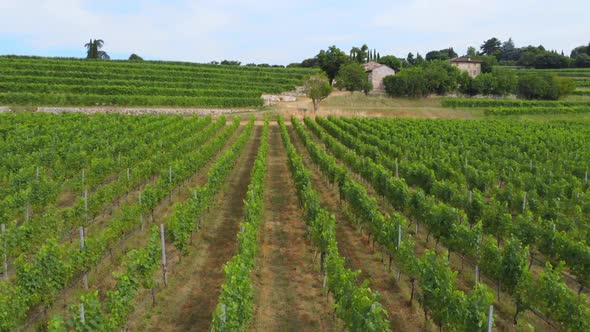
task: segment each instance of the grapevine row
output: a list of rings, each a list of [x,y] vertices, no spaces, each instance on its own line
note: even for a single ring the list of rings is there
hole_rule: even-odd
[[[239,125],[239,119],[236,118],[231,125],[212,139],[195,153],[186,155],[173,166],[175,177],[161,176],[155,185],[149,185],[144,188],[141,203],[129,204],[123,204],[120,215],[114,218],[102,232],[85,240],[85,249],[81,251],[77,242],[70,244],[59,245],[56,240],[49,240],[40,249],[32,261],[28,262],[22,256],[15,262],[16,274],[16,279],[14,283],[1,283],[0,291],[4,292],[0,296],[0,312],[10,313],[5,320],[0,320],[0,329],[10,329],[17,325],[29,309],[38,304],[51,305],[62,288],[72,281],[75,276],[97,265],[105,254],[119,241],[120,237],[132,231],[144,221],[140,216],[151,212],[153,220],[153,212],[158,203],[167,196],[182,179],[189,176],[202,166],[218,151],[223,147],[229,137],[235,132]],[[169,168],[161,171],[168,176]],[[5,292],[13,295],[5,297]]]
[[[517,307],[515,315],[515,323],[520,313],[534,304],[538,305],[540,310],[567,328],[587,326],[590,322],[584,298],[579,298],[569,290],[560,279],[561,286],[553,290],[543,289],[540,284],[532,285],[531,276],[527,265],[528,249],[515,239],[508,240],[503,249],[499,249],[492,241],[486,240],[482,241],[482,226],[480,221],[470,228],[461,221],[467,219],[463,212],[442,203],[436,203],[434,199],[426,195],[420,190],[411,193],[404,180],[394,178],[382,167],[366,157],[361,158],[338,142],[321,131],[314,122],[306,118],[306,124],[321,137],[328,147],[339,158],[343,160],[355,171],[370,181],[377,192],[386,197],[395,208],[405,211],[415,219],[424,221],[437,240],[442,240],[449,249],[459,252],[462,258],[466,256],[475,257],[481,266],[483,272],[497,281],[498,288],[502,284],[506,290],[514,296]],[[563,292],[559,304],[575,303],[574,310],[565,316],[556,315],[550,308],[542,306],[550,296],[551,292],[559,289]],[[543,275],[550,275],[555,271],[548,265]],[[580,319],[572,324],[570,315]],[[335,127],[331,127],[333,133],[339,132]],[[346,141],[355,140],[351,135]]]
[[[399,268],[404,270],[411,280],[412,288],[411,301],[414,297],[415,283],[417,280],[422,290],[421,301],[425,314],[429,313],[437,325],[447,328],[461,326],[460,330],[473,331],[481,330],[487,323],[486,315],[492,296],[485,286],[481,284],[476,284],[475,288],[467,295],[458,289],[455,281],[457,273],[450,270],[448,261],[440,258],[432,251],[428,251],[420,258],[415,257],[414,244],[410,238],[401,240],[401,231],[407,227],[408,222],[401,214],[395,213],[390,216],[383,215],[379,210],[377,201],[369,196],[365,188],[350,177],[345,169],[338,165],[336,159],[330,156],[316,144],[298,121],[293,116],[291,120],[297,133],[307,148],[314,162],[318,164],[323,173],[327,175],[331,182],[337,182],[341,196],[347,203],[362,225],[368,229],[368,233],[373,235],[373,241],[377,242],[387,253],[392,258],[396,258]]]
[[[124,327],[128,317],[135,308],[134,303],[140,289],[151,290],[153,297],[156,285],[154,274],[159,266],[160,242],[160,230],[155,226],[151,229],[149,238],[145,247],[130,251],[124,259],[124,273],[117,276],[117,282],[114,290],[107,292],[107,297],[104,303],[99,300],[96,291],[82,295],[80,299],[85,309],[85,316],[93,318],[82,321],[79,314],[79,306],[70,306],[71,318],[66,321],[60,316],[55,316],[49,323],[49,329],[54,332],[72,330],[84,331],[88,330],[117,331]],[[231,147],[219,157],[209,171],[207,184],[202,188],[195,188],[196,195],[191,197],[187,202],[175,204],[172,215],[164,221],[168,228],[167,239],[173,243],[181,255],[185,255],[190,235],[198,225],[203,213],[210,205],[216,194],[221,188],[252,133],[254,121],[250,119],[249,123]]]
[[[244,220],[241,224],[241,230],[238,236],[238,245],[237,254],[223,267],[225,276],[216,308],[213,314],[211,331],[245,331],[251,321],[253,312],[253,291],[251,275],[259,249],[258,242],[258,233],[264,208],[264,192],[267,167],[269,124],[265,116],[263,130],[257,156],[251,174],[251,181],[248,187],[245,202],[245,215]]]

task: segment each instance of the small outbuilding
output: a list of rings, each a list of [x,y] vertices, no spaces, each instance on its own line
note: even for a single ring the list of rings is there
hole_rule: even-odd
[[[383,82],[383,80],[386,76],[395,75],[395,70],[385,65],[372,61],[364,64],[363,66],[365,70],[368,74],[368,80],[372,83],[373,89],[371,92],[376,92],[380,93],[385,92],[385,88]]]
[[[451,64],[455,65],[459,70],[466,72],[473,78],[477,76],[481,73],[481,63],[483,62],[469,57],[457,57],[459,58],[454,58],[450,60]]]

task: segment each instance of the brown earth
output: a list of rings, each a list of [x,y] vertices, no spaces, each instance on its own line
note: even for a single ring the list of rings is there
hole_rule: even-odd
[[[265,193],[265,217],[259,232],[261,250],[253,276],[256,303],[254,317],[250,331],[336,331],[338,322],[333,320],[332,310],[323,293],[318,261],[313,263],[313,251],[311,245],[305,238],[305,227],[301,209],[298,202],[295,186],[288,168],[286,151],[283,145],[278,125],[273,123],[270,128],[269,137],[269,151]]]
[[[145,244],[149,235],[149,228],[164,221],[172,211],[175,203],[185,201],[192,193],[192,189],[198,185],[202,185],[206,182],[208,170],[225,150],[229,148],[241,133],[242,128],[238,128],[225,145],[207,164],[173,190],[169,198],[163,199],[154,210],[154,220],[150,220],[150,216],[144,216],[145,229],[138,228],[123,236],[111,252],[107,254],[97,266],[88,273],[88,280],[89,288],[98,290],[100,296],[104,298],[107,290],[114,288],[115,284],[114,274],[121,271],[122,258],[130,249],[138,248]],[[94,220],[87,229],[88,234],[99,232],[117,212],[116,208],[126,200],[136,201],[138,194],[147,183],[154,182],[157,177],[153,177],[146,183],[142,184],[128,196],[124,195],[120,197]],[[48,313],[50,318],[53,314],[67,315],[67,305],[72,304],[72,299],[77,299],[84,291],[81,278],[76,283],[64,290]],[[32,315],[27,327],[33,327],[37,320],[45,318],[37,313]]]
[[[516,328],[511,321],[515,311],[515,306],[509,294],[501,291],[501,300],[495,300],[495,330],[502,331],[515,331]],[[460,255],[451,254],[450,266],[453,271],[459,271],[456,281],[459,289],[465,292],[469,292],[474,285],[474,278],[473,273],[475,266],[468,258],[462,261]],[[443,244],[437,244],[431,236],[430,241],[426,241],[428,232],[425,227],[419,227],[417,235],[414,228],[411,224],[408,233],[414,236],[415,242],[415,252],[417,256],[422,256],[427,249],[435,249],[438,255],[446,255],[447,249]],[[544,319],[531,311],[528,311],[521,315],[521,320],[525,323],[535,327],[539,331],[554,331],[557,329]],[[345,165],[342,161],[337,159],[337,163],[341,166],[346,168],[360,183],[364,185],[370,195],[376,198],[380,197],[372,187],[370,183],[366,182],[361,176],[353,171]],[[390,213],[394,210],[389,203],[383,199],[378,199],[380,210],[386,213]],[[333,156],[327,147],[309,130],[310,136],[315,142],[324,148],[327,153]],[[494,282],[482,275],[481,280],[485,282],[494,291]],[[368,247],[367,242],[360,244]],[[407,300],[411,296],[407,292]],[[301,143],[302,149],[306,148]],[[294,131],[293,135],[297,136]],[[530,329],[524,328],[525,331]]]
[[[132,316],[129,323],[130,330],[137,331],[208,331],[224,278],[223,265],[236,253],[237,235],[239,224],[243,217],[243,202],[250,179],[250,174],[259,144],[261,128],[255,127],[252,137],[246,145],[234,168],[228,178],[224,187],[213,204],[211,209],[202,219],[201,223],[202,227],[195,237],[188,256],[184,258],[173,266],[169,276],[169,285],[158,293],[156,306],[152,309],[149,301],[144,301]]]
[[[380,255],[372,251],[362,237],[356,231],[349,216],[340,204],[337,190],[321,174],[312,161],[307,150],[293,129],[288,127],[293,143],[302,157],[307,168],[312,171],[313,185],[314,189],[320,194],[323,206],[336,216],[337,224],[336,228],[339,252],[346,260],[348,267],[354,270],[361,270],[360,280],[369,280],[371,289],[380,293],[381,297],[381,303],[388,312],[393,331],[428,331],[432,330],[430,323],[424,320],[423,314],[416,300],[410,308],[409,304],[410,292],[409,282],[394,283],[394,273],[389,271],[387,266],[382,263]]]

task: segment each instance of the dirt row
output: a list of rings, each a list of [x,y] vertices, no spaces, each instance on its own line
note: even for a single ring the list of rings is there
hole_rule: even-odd
[[[253,274],[253,281],[255,288],[255,314],[250,331],[337,331],[338,321],[333,318],[331,306],[322,290],[322,282],[319,271],[319,262],[313,260],[314,253],[310,242],[305,239],[305,227],[302,210],[299,206],[295,186],[288,167],[288,158],[280,134],[280,129],[274,121],[269,130],[269,151],[264,204],[265,208],[265,217],[259,233],[260,251],[256,269]]]
[[[360,251],[365,250],[364,265],[358,267],[363,271],[361,276],[366,276],[372,281],[371,285],[383,295],[385,303],[389,302],[388,297],[394,298],[395,296],[402,295],[399,299],[403,304],[392,311],[392,323],[395,329],[398,318],[401,325],[412,320],[412,325],[418,322],[419,330],[429,330],[435,327],[432,322],[424,321],[424,317],[420,320],[415,321],[407,315],[422,313],[421,307],[414,302],[410,313],[406,311],[410,294],[410,282],[403,277],[400,281],[395,280],[394,272],[388,272],[384,275],[376,277],[372,276],[375,268],[387,271],[387,266],[383,265],[381,254],[371,249],[369,244],[361,239],[363,238],[351,223],[351,216],[345,213],[346,209],[336,208],[335,213],[338,219],[347,221],[343,227],[337,227],[337,234],[339,242],[345,242],[348,236],[355,237],[358,243],[348,252],[340,246],[343,256],[349,257],[354,267],[355,257],[361,255]],[[514,306],[509,295],[501,292],[501,301],[496,301],[496,330],[503,331],[514,331],[516,327],[511,324],[514,311]],[[458,274],[457,283],[460,289],[467,292],[473,287],[473,267],[466,259],[463,263],[458,255],[452,255],[450,267],[455,271],[464,271]],[[416,253],[419,257],[428,249],[435,247],[435,240],[426,241],[427,229],[421,226],[417,235],[412,228],[410,232],[415,236]],[[319,187],[323,181],[326,188],[329,184],[313,164],[297,134],[293,131],[291,135],[295,138],[296,144],[309,164],[310,169],[314,170],[314,175],[318,177]],[[530,312],[523,314],[524,321],[542,331],[551,331],[555,329],[541,318]],[[360,182],[364,184],[370,194],[375,197],[379,197],[369,184],[362,180],[359,175],[348,169]],[[337,191],[326,190],[325,194],[319,190],[323,197],[327,195],[332,196],[334,201],[333,205],[339,206]],[[402,294],[396,294],[383,293],[378,286],[384,281],[388,287]],[[380,210],[390,213],[393,210],[387,201],[379,199]],[[446,250],[443,245],[438,245],[437,252],[442,255]],[[396,329],[409,330],[413,328],[400,325]],[[312,133],[311,135],[318,144],[323,145]],[[494,284],[490,281],[485,280],[492,289]],[[337,161],[341,166],[346,167],[342,162]],[[331,152],[324,147],[327,153]],[[338,226],[343,223],[339,222]]]
[[[239,229],[239,224],[243,217],[243,202],[250,179],[250,174],[260,140],[261,128],[256,126],[251,138],[246,145],[234,168],[228,178],[224,187],[210,209],[201,220],[201,229],[195,235],[187,257],[177,260],[178,254],[170,249],[169,286],[158,290],[156,306],[152,306],[149,294],[143,294],[144,301],[139,303],[129,322],[129,329],[135,331],[208,331],[223,281],[223,265],[235,254],[237,242],[236,235]]]
[[[98,265],[88,273],[88,280],[89,288],[98,290],[101,297],[106,296],[106,291],[112,289],[115,285],[114,274],[121,271],[122,259],[128,251],[143,246],[147,241],[150,227],[160,223],[168,216],[176,202],[185,201],[192,193],[192,189],[199,185],[203,185],[206,181],[208,171],[215,161],[224,151],[230,147],[244,129],[238,128],[221,151],[216,154],[207,164],[172,191],[171,195],[160,202],[154,211],[153,221],[148,215],[144,216],[145,227],[136,229],[122,238],[112,251],[104,257]],[[56,314],[66,315],[68,306],[85,291],[80,278],[80,281],[62,292],[54,304],[48,311],[48,318]],[[113,216],[113,210],[117,214],[116,207],[126,200],[137,200],[138,194],[147,183],[146,182],[127,196],[121,197],[110,207],[105,209],[96,219],[86,231],[90,234],[100,231]],[[44,320],[45,317],[37,313],[32,315],[28,328],[34,328],[36,320]],[[156,180],[154,178],[148,183]]]
[[[371,289],[380,293],[381,297],[381,303],[388,312],[393,329],[397,331],[431,331],[430,325],[424,319],[421,309],[415,301],[412,307],[407,306],[410,295],[409,283],[393,283],[393,275],[381,261],[381,257],[371,250],[352,224],[351,220],[340,204],[337,189],[333,187],[321,173],[313,162],[307,150],[292,127],[288,127],[292,141],[299,153],[303,158],[305,166],[312,171],[313,188],[321,195],[322,205],[335,215],[337,223],[336,231],[339,253],[344,257],[349,268],[362,271],[359,280],[369,280]]]

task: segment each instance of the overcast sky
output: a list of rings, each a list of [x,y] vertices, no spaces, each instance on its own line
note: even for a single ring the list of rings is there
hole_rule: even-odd
[[[425,54],[428,50],[452,47],[460,54],[464,54],[468,45],[479,46],[484,40],[494,36],[504,40],[512,37],[517,46],[542,44],[548,49],[569,52],[572,48],[590,42],[590,0],[490,0],[486,1],[444,0],[322,1],[300,0],[103,0],[0,0],[0,54],[15,54],[81,57],[85,55],[83,46],[91,37],[105,40],[105,49],[113,58],[126,58],[133,52],[147,59],[176,60],[206,62],[213,60],[232,59],[248,62],[282,64],[299,61],[317,54],[320,49],[335,45],[348,52],[350,48],[365,43],[379,51],[381,55],[392,54],[405,57],[408,52]]]

